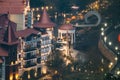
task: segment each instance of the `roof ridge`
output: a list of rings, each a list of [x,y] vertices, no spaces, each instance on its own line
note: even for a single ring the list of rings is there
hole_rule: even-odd
[[[44,8],[43,11],[42,15],[40,19],[37,23],[34,24],[34,27],[43,28],[50,28],[54,26],[56,24],[51,21],[49,16],[46,10],[46,8]]]
[[[15,29],[14,31],[13,27],[17,26],[13,24],[15,23],[9,20],[7,30],[6,29],[3,39],[4,40],[0,43],[9,45],[18,44],[18,40],[16,34],[15,33]]]

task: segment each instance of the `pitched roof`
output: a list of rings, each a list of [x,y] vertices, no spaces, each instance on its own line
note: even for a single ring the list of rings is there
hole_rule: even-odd
[[[43,13],[41,17],[39,22],[36,23],[32,26],[39,28],[53,28],[51,27],[55,26],[55,22],[54,24],[50,19],[48,14],[47,13],[46,8],[44,8]]]
[[[2,2],[0,2],[0,14],[8,13],[9,12],[11,14],[19,14],[24,12],[24,6],[25,8],[24,3],[24,1],[22,0],[3,0],[5,1],[2,0]]]
[[[2,48],[0,46],[0,56],[8,56],[8,52]]]
[[[9,20],[8,18],[8,14],[4,14],[0,16],[0,27],[3,27],[8,24]]]
[[[32,28],[26,28],[28,29],[17,31],[16,33],[18,38],[19,37],[23,37],[23,38],[27,37],[32,34],[38,34],[40,32]]]
[[[11,21],[9,21],[7,29],[5,32],[3,40],[2,39],[1,44],[11,45],[18,44],[19,41],[18,40],[15,33],[15,28],[13,28],[17,26],[16,23],[15,23]]]
[[[73,30],[75,28],[71,25],[73,24],[65,24],[61,25],[59,29],[64,30]]]

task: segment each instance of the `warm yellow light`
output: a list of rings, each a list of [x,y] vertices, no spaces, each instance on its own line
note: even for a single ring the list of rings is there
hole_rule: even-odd
[[[18,64],[18,61],[15,61],[15,64]]]
[[[70,23],[70,21],[66,21],[66,23]]]
[[[36,8],[37,12],[39,9],[40,8]]]
[[[117,71],[117,75],[120,75],[120,71]]]
[[[111,62],[108,67],[111,68],[113,66],[113,62]]]
[[[34,9],[33,7],[32,11],[36,10]]]
[[[76,19],[76,16],[72,16],[71,19]]]
[[[10,74],[10,80],[13,80],[13,76],[14,75]]]
[[[47,73],[47,67],[44,66],[42,69],[42,73],[45,74]]]
[[[70,60],[66,60],[66,65],[70,64],[71,63]]]
[[[118,59],[116,56],[115,58],[116,62]]]
[[[36,77],[37,76],[37,72],[35,72],[34,76]]]
[[[54,73],[57,74],[58,72],[56,69]]]
[[[23,58],[20,59],[23,60]]]
[[[42,11],[44,8],[45,7],[41,7]]]
[[[14,64],[12,60],[11,65],[13,65]]]
[[[111,62],[110,65],[113,65],[113,62]]]
[[[18,72],[15,76],[16,79],[18,79]]]
[[[49,8],[47,5],[46,7],[47,11]]]
[[[104,70],[102,67],[101,69],[102,73]]]
[[[30,79],[30,74],[28,74],[28,79]]]
[[[21,53],[23,53],[23,50],[21,50]]]
[[[40,14],[38,14],[37,17],[40,17]]]

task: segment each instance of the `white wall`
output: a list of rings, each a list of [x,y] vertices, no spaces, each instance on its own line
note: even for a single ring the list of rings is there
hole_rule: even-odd
[[[23,14],[10,14],[9,19],[10,17],[10,20],[16,23],[17,23],[17,30],[21,30],[25,29],[25,15]]]

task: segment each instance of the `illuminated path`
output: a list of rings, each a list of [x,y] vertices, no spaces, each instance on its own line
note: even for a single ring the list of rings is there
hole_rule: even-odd
[[[108,28],[107,25],[105,28],[105,26],[101,28],[101,37],[99,43],[99,48],[103,54],[110,62],[109,69],[110,67],[111,72],[113,72],[113,73],[118,69],[120,68],[120,62],[119,64],[120,60],[120,43],[118,41],[118,34],[120,34],[120,27],[113,27],[113,26]]]

